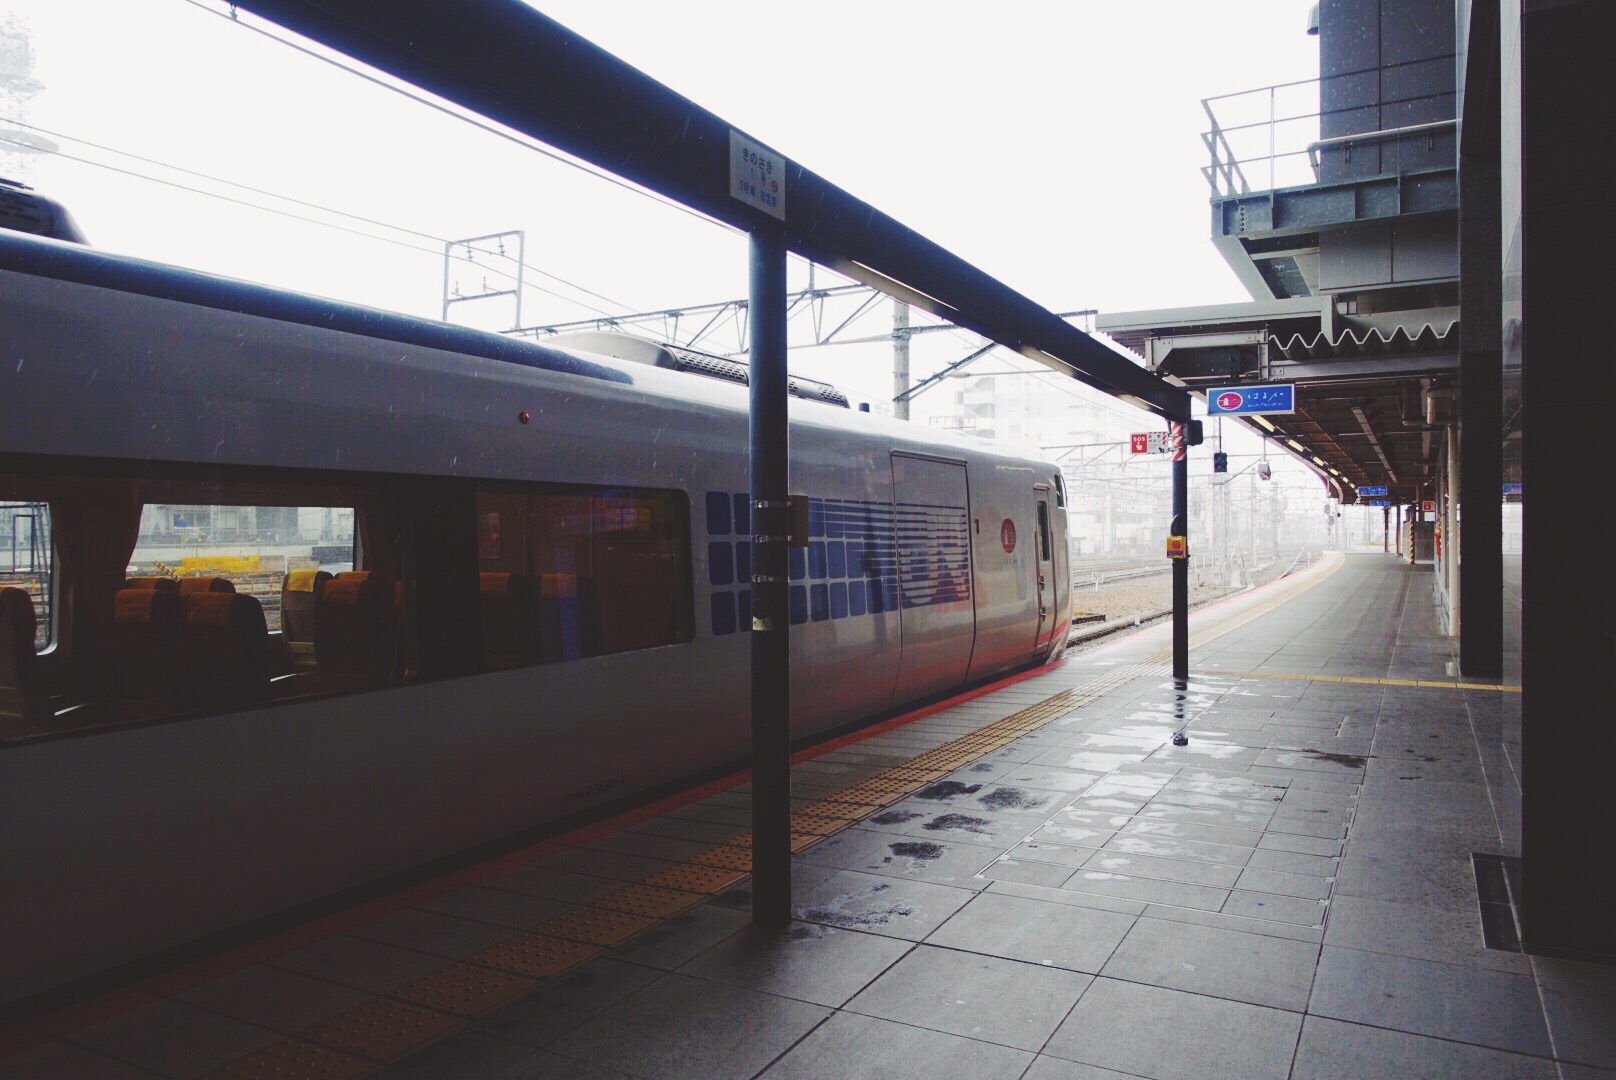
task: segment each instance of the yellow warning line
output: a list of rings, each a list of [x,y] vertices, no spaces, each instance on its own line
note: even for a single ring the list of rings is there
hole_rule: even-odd
[[[1458,690],[1521,693],[1520,685],[1437,680],[1416,680],[1368,677],[1326,676],[1296,673],[1266,672],[1241,672],[1208,670],[1201,674],[1239,678],[1243,678],[1390,686],[1432,688]]]

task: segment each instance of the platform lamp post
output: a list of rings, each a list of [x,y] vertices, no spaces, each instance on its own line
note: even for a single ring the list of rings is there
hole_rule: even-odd
[[[788,588],[788,546],[792,519],[788,492],[787,249],[781,229],[761,224],[750,231],[749,474],[752,573],[750,655],[752,760],[751,781],[753,924],[759,927],[783,927],[791,918],[790,752],[790,698]]]
[[[1187,488],[1187,446],[1199,442],[1199,424],[1187,420],[1171,422],[1173,449],[1172,478],[1172,517],[1169,542],[1172,567],[1172,590],[1173,624],[1172,628],[1173,676],[1175,680],[1187,680],[1189,671],[1188,616]],[[1175,540],[1179,545],[1177,553],[1172,552]]]

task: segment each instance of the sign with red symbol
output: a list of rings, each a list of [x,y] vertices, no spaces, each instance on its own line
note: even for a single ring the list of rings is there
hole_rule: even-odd
[[[1150,432],[1146,433],[1133,433],[1130,437],[1130,451],[1135,454],[1154,453],[1167,453],[1173,449],[1167,432]]]
[[[1169,559],[1182,559],[1187,558],[1187,538],[1182,535],[1168,535],[1166,543],[1166,554]]]
[[[1001,546],[1006,553],[1014,553],[1017,541],[1017,532],[1012,520],[1006,517],[1001,525],[1000,534]]]
[[[1283,414],[1295,412],[1294,384],[1261,384],[1235,388],[1214,388],[1207,390],[1208,415],[1231,414]]]

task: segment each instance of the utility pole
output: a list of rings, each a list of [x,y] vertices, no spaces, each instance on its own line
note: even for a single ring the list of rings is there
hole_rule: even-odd
[[[910,308],[906,301],[894,300],[893,307],[894,393],[893,414],[897,419],[908,420],[910,415],[910,402],[908,397],[904,396],[910,385]]]

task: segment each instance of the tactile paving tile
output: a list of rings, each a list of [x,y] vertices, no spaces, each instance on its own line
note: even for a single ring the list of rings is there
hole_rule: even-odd
[[[791,835],[791,846],[793,851],[798,851],[805,847],[818,842],[824,836],[800,832],[794,829]],[[747,833],[727,841],[725,846],[731,846],[739,848],[748,849],[752,848],[752,833]]]
[[[298,1040],[282,1040],[205,1074],[200,1080],[335,1080],[350,1080],[366,1075],[379,1067],[376,1063]]]
[[[814,803],[809,807],[813,812],[859,820],[881,809],[881,805],[853,800],[845,800],[839,795]]]
[[[535,980],[507,972],[464,963],[455,963],[410,981],[389,992],[390,996],[440,1011],[470,1017],[480,1016],[498,1006],[522,996],[539,985]]]
[[[586,907],[573,910],[539,925],[534,929],[546,935],[565,938],[594,945],[613,946],[623,942],[655,924],[657,920],[643,916],[602,908]]]
[[[888,769],[880,775],[880,780],[898,780],[928,782],[942,777],[944,773],[940,771],[924,769],[910,766]]]
[[[794,814],[791,819],[791,826],[793,833],[810,834],[820,836],[828,836],[847,828],[853,823],[847,819],[805,814]]]
[[[302,1037],[347,1053],[379,1062],[389,1063],[399,1060],[418,1048],[462,1027],[462,1018],[388,998],[378,998],[366,1002],[300,1033]]]
[[[591,901],[590,905],[653,918],[667,918],[706,900],[705,895],[688,892],[658,888],[642,884],[634,884],[600,896]]]
[[[749,873],[705,865],[685,864],[665,869],[645,878],[643,883],[659,887],[712,894],[716,894],[747,878]],[[735,851],[746,851],[735,847]],[[746,853],[750,864],[750,853]]]
[[[750,873],[751,867],[751,854],[749,849],[725,844],[712,847],[692,856],[689,862],[706,866]]]
[[[468,962],[537,978],[554,978],[603,951],[596,947],[530,933],[522,932],[468,957]]]

